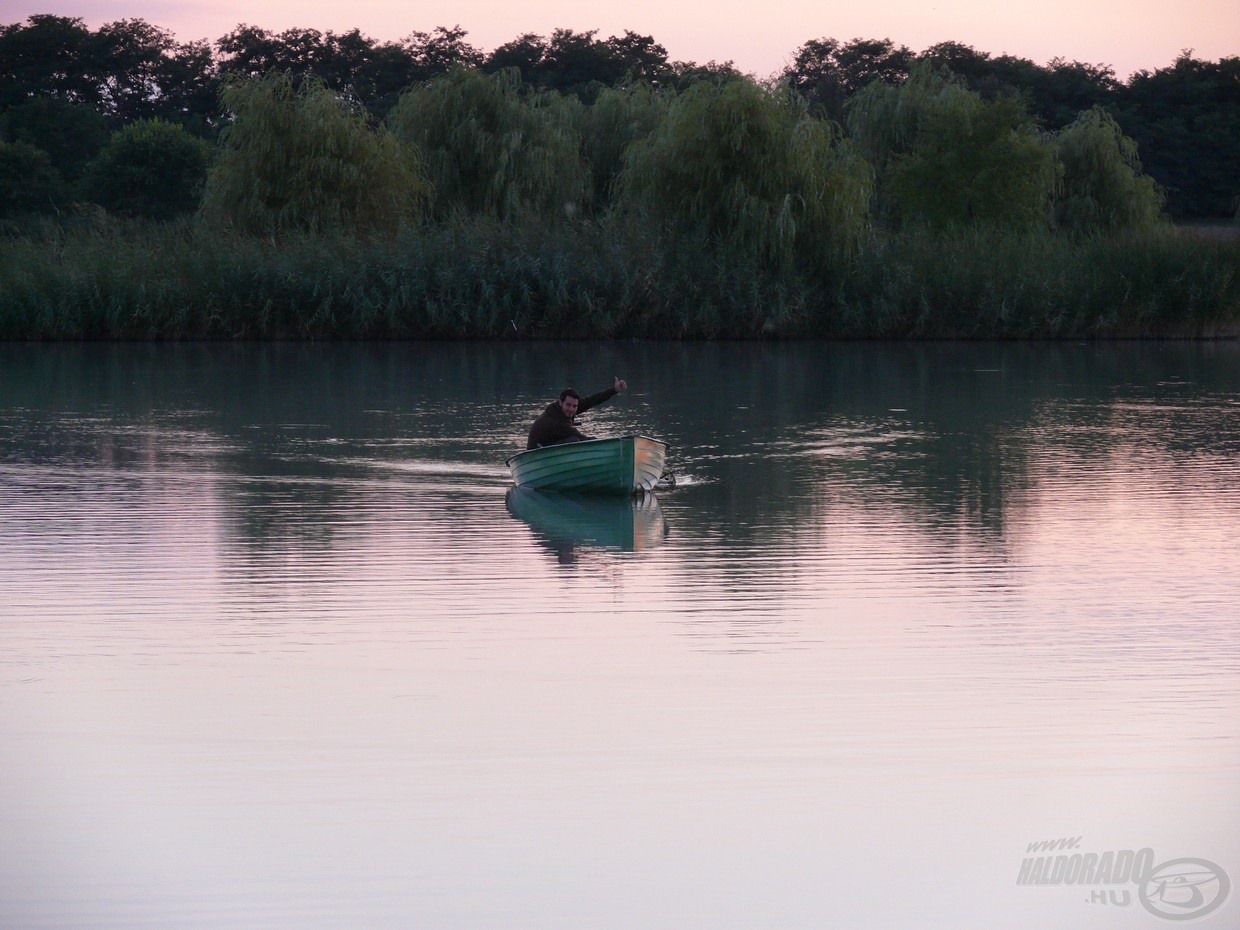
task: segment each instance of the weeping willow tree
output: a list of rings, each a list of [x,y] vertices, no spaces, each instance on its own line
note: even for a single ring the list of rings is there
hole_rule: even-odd
[[[1055,206],[1056,221],[1060,227],[1079,231],[1148,228],[1159,221],[1164,195],[1154,180],[1142,172],[1135,142],[1126,136],[1112,117],[1098,107],[1080,113],[1075,121],[1059,132],[1056,138],[1056,152],[1063,167],[1063,178]]]
[[[433,209],[440,218],[457,212],[506,219],[530,215],[562,216],[576,212],[583,198],[587,181],[572,109],[580,104],[552,93],[521,94],[519,73],[514,68],[487,76],[473,69],[458,68],[441,77],[409,88],[401,97],[386,120],[390,128],[401,139],[416,146],[423,158],[434,190]]]
[[[882,178],[889,168],[893,158],[909,153],[917,141],[921,128],[927,117],[946,97],[968,92],[962,80],[945,70],[921,62],[911,70],[906,82],[893,84],[878,80],[873,81],[846,101],[845,124],[851,137]]]
[[[833,124],[809,117],[803,102],[783,89],[770,91],[744,79],[696,84],[672,101],[665,117],[649,137],[630,146],[619,182],[619,203],[655,222],[705,231],[716,243],[738,255],[783,267],[796,262],[809,267],[828,265],[857,246],[867,227],[873,175],[867,162],[841,138]]]
[[[221,149],[207,178],[202,211],[207,220],[245,232],[262,235],[288,231],[392,232],[405,220],[416,217],[425,200],[426,188],[416,155],[385,130],[371,130],[364,116],[317,81],[303,80],[299,86],[286,74],[227,85],[221,93],[225,110],[233,115],[233,122],[222,134]]]
[[[631,144],[649,136],[666,114],[669,98],[667,94],[644,82],[615,88],[603,88],[593,104],[579,109],[578,128],[582,143],[582,152],[589,167],[591,179],[591,205],[597,210],[604,209],[611,201],[615,184],[623,167],[624,154]]]
[[[1005,96],[989,101],[969,90],[951,76],[922,65],[901,86],[873,83],[849,101],[849,129],[879,171],[881,203],[893,218],[942,226],[985,224],[1028,230],[1046,226],[1060,169],[1053,149],[1035,127],[1019,97]]]

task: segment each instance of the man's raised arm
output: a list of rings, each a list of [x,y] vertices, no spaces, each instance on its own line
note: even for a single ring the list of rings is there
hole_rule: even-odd
[[[581,399],[578,408],[578,413],[582,413],[589,409],[605,402],[615,395],[628,389],[627,382],[616,376],[612,387],[597,393]]]

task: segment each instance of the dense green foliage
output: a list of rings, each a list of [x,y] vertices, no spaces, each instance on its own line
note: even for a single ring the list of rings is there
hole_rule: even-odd
[[[86,198],[112,212],[162,219],[193,212],[198,208],[211,151],[207,143],[191,135],[181,126],[155,119],[138,121],[117,132],[90,165],[82,184],[82,191]]]
[[[30,213],[54,212],[63,195],[63,182],[47,154],[41,150],[25,143],[0,143],[0,218]]]
[[[1002,95],[988,102],[949,73],[922,63],[902,85],[873,82],[849,101],[848,125],[859,145],[879,170],[884,213],[905,222],[926,223],[938,228],[981,223],[1028,230],[1046,225],[1060,167],[1051,148],[1036,129],[1019,98]]]
[[[614,88],[603,88],[591,106],[576,108],[578,134],[581,138],[582,154],[591,172],[589,206],[596,211],[604,210],[612,199],[615,185],[623,168],[625,154],[629,146],[648,137],[665,118],[670,95],[644,83],[636,83]]]
[[[946,93],[924,117],[910,151],[896,159],[890,170],[887,192],[897,217],[927,222],[935,227],[990,224],[1028,230],[1047,223],[1058,170],[1053,152],[1028,121],[1019,99],[1005,96],[989,103],[969,92]]]
[[[442,77],[410,88],[403,94],[386,120],[395,135],[422,155],[433,190],[434,214],[442,218],[457,212],[512,220],[525,215],[572,215],[580,205],[586,191],[586,168],[580,156],[580,141],[573,125],[572,102],[558,95],[544,93],[522,94],[516,70],[487,75],[475,70],[459,68]]]
[[[1135,143],[1124,135],[1115,121],[1105,111],[1095,108],[1081,114],[1078,119],[1059,133],[1056,139],[1056,152],[1063,169],[1062,185],[1055,207],[1057,224],[1062,228],[1076,230],[1146,228],[1158,222],[1164,197],[1153,180],[1142,173]]]
[[[841,143],[830,124],[809,117],[800,100],[780,91],[773,93],[745,80],[720,83],[700,82],[675,98],[652,134],[630,146],[619,182],[621,207],[634,211],[646,221],[699,231],[732,255],[785,268],[798,261],[803,267],[825,268],[854,249],[866,230],[871,192],[871,170],[849,145]]]
[[[89,163],[107,143],[110,134],[107,119],[90,107],[56,97],[37,95],[10,109],[0,119],[0,139],[29,144],[45,152],[62,178],[74,182],[81,177]]]
[[[1166,189],[1170,211],[1176,215],[1203,216],[1238,216],[1240,209],[1240,57],[1229,57],[1216,62],[1201,61],[1184,54],[1169,68],[1135,74],[1124,92],[1112,105],[1118,121],[1138,144],[1146,170]]]
[[[844,44],[833,38],[807,41],[796,53],[784,76],[791,86],[824,115],[837,122],[844,122],[846,102],[854,95],[876,81],[886,84],[902,83],[908,75],[915,56],[907,47],[894,45],[889,38],[881,41],[856,39]]]
[[[671,237],[635,223],[611,222],[578,226],[476,222],[443,224],[365,240],[341,235],[290,235],[276,242],[181,223],[108,226],[6,240],[0,250],[0,338],[514,338],[965,337],[970,338],[1236,335],[1240,328],[1240,240],[1200,240],[1174,229],[1073,237],[976,230],[946,238],[919,228],[878,235],[854,256],[846,274],[830,282],[765,269],[755,261],[725,260],[701,237]]]
[[[662,83],[676,76],[676,69],[668,60],[666,50],[650,37],[627,32],[622,36],[599,40],[595,30],[579,33],[569,29],[556,29],[549,38],[531,34],[525,34],[496,48],[481,64],[484,69],[490,72],[516,68],[523,83],[536,87],[575,95],[584,99],[592,99],[601,87],[636,81]]]
[[[285,74],[258,80],[232,83],[223,91],[224,103],[235,117],[223,136],[221,149],[208,176],[202,210],[207,221],[243,232],[262,235],[290,231],[390,232],[416,214],[425,191],[415,155],[384,130],[372,131],[361,114],[354,111],[317,81],[306,80],[298,86]]]
[[[1240,238],[1205,238],[1169,227],[1150,230],[1065,237],[1041,231],[1026,233],[977,228],[945,237],[922,228],[884,237],[862,256],[850,284],[857,296],[848,334],[953,338],[1175,337],[1240,335]]]
[[[139,19],[110,22],[91,32],[80,19],[39,14],[23,22],[0,27],[0,111],[6,111],[34,97],[49,96],[90,107],[120,125],[141,118],[162,117],[180,122],[201,122],[215,108],[214,61],[206,43],[177,44],[169,32]]]
[[[724,65],[672,63],[649,37],[556,31],[549,40],[528,34],[485,57],[448,28],[380,47],[361,35],[292,30],[276,35],[245,25],[221,40],[218,64],[203,45],[182,46],[138,20],[90,31],[73,19],[38,17],[1,31],[0,104],[0,338],[314,338],[616,336],[713,337],[847,336],[1008,337],[1212,334],[1235,331],[1240,319],[1240,239],[1200,239],[1162,221],[1163,188],[1147,174],[1113,102],[1127,90],[1093,66],[1059,63],[1048,70],[945,42],[917,56],[889,42],[810,42],[783,81],[759,82]],[[1187,59],[1133,84],[1149,94],[1213,82],[1218,100],[1230,101],[1230,61],[1207,67]],[[1180,124],[1168,114],[1150,122],[1178,145],[1201,134],[1226,142],[1232,117],[1194,109],[1185,96]],[[1217,170],[1232,154],[1207,157],[1192,195],[1234,211],[1236,177]],[[195,101],[218,80],[223,88],[211,111]],[[39,57],[74,45],[79,50],[51,68]],[[105,76],[107,55],[126,69],[122,80]]]
[[[164,30],[136,18],[109,23],[92,30],[78,18],[40,15],[0,27],[0,141],[22,141],[46,150],[63,178],[74,182],[107,138],[97,128],[82,134],[82,113],[64,108],[28,115],[19,133],[20,110],[41,97],[69,103],[104,117],[113,130],[140,118],[160,118],[183,125],[195,134],[213,138],[228,122],[217,92],[223,81],[286,72],[296,81],[310,77],[382,118],[408,86],[448,73],[454,67],[476,67],[488,74],[516,67],[526,89],[555,91],[593,103],[604,88],[638,84],[661,90],[682,90],[696,82],[739,77],[730,64],[675,62],[654,38],[630,32],[603,38],[592,31],[555,30],[549,37],[526,33],[486,54],[469,44],[459,26],[416,31],[397,42],[377,42],[354,29],[343,33],[296,28],[275,32],[243,24],[213,42],[178,43]],[[1185,54],[1168,67],[1119,81],[1110,66],[1055,59],[1043,65],[1011,55],[994,56],[957,42],[944,42],[916,53],[890,39],[811,39],[794,52],[781,77],[810,102],[810,112],[841,122],[848,99],[874,81],[900,85],[920,62],[947,68],[985,101],[1021,95],[1032,118],[1046,131],[1059,131],[1091,107],[1102,107],[1139,146],[1143,164],[1164,192],[1172,216],[1232,217],[1240,206],[1240,56],[1205,62]],[[76,137],[81,144],[65,146],[63,140]]]

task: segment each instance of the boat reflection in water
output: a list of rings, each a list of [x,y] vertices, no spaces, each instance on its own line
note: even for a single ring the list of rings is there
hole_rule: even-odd
[[[597,549],[617,551],[642,551],[661,545],[667,534],[667,526],[657,497],[652,493],[641,493],[623,498],[532,490],[513,486],[507,492],[506,505],[509,512],[530,527],[535,537],[553,553],[561,564],[573,564],[577,559],[580,549]]]

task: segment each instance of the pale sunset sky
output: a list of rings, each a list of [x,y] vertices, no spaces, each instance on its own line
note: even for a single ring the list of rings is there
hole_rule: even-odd
[[[353,0],[350,4],[320,0],[200,0],[62,0],[46,3],[28,0],[0,0],[0,22],[16,22],[35,12],[80,17],[92,28],[121,18],[140,18],[173,31],[180,40],[216,39],[242,22],[277,31],[294,26],[341,32],[356,27],[376,40],[398,40],[413,31],[458,24],[468,31],[470,43],[486,52],[526,31],[547,35],[555,28],[598,29],[601,38],[628,30],[652,36],[666,47],[672,59],[700,62],[732,60],[740,69],[764,77],[780,70],[802,43],[813,38],[889,38],[916,51],[944,40],[959,41],[995,55],[1009,53],[1044,63],[1054,56],[1112,66],[1121,80],[1137,70],[1168,66],[1183,49],[1192,49],[1198,58],[1216,59],[1240,54],[1240,0],[923,0],[880,0],[874,4],[839,0],[785,0],[767,5],[748,0],[681,1],[639,0],[627,4],[601,3],[596,0],[535,0],[518,4],[483,0],[423,0],[411,3],[388,0]]]

